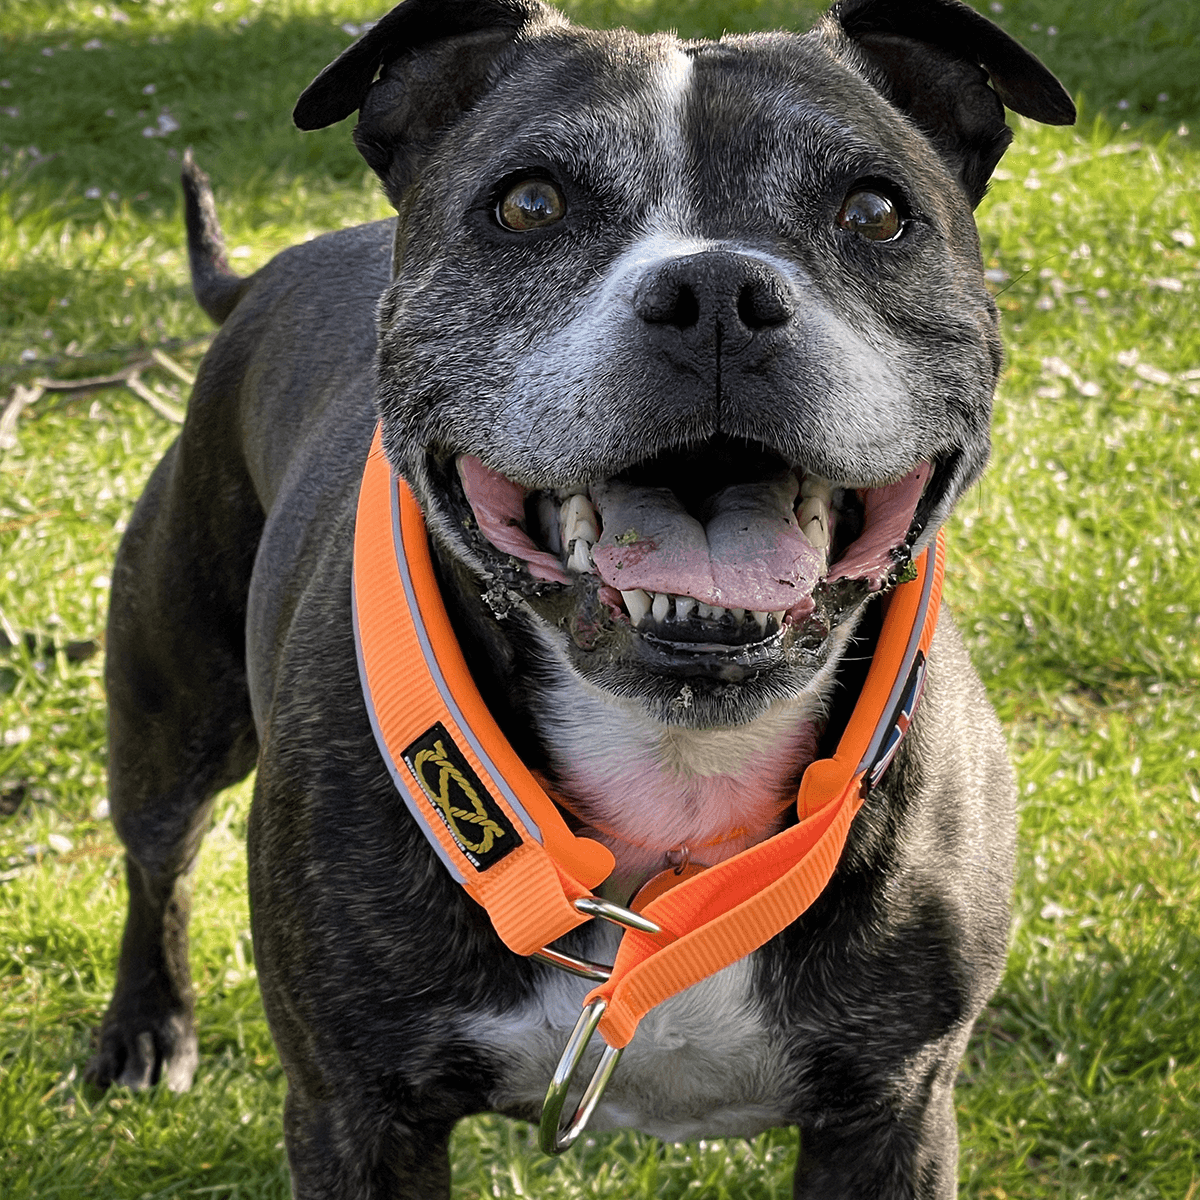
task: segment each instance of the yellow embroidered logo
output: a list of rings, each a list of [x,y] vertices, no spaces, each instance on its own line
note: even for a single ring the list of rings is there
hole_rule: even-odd
[[[435,815],[440,819],[463,854],[478,869],[483,869],[502,858],[521,843],[521,839],[504,812],[485,789],[443,725],[438,723],[410,745],[402,755],[417,782],[431,803]]]

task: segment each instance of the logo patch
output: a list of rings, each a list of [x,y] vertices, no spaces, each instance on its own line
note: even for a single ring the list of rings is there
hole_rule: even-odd
[[[507,816],[483,785],[455,744],[445,727],[439,722],[405,749],[402,756],[437,817],[441,820],[463,854],[477,870],[484,870],[521,845],[521,839]]]

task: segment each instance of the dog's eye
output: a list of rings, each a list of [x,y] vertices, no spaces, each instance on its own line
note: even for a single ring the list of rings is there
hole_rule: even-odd
[[[521,232],[543,228],[562,219],[566,211],[566,200],[556,185],[546,179],[530,178],[519,182],[506,193],[497,205],[496,214],[501,224],[508,229]]]
[[[837,223],[842,229],[873,241],[890,241],[899,236],[903,223],[897,206],[890,198],[877,191],[866,189],[853,191],[846,199],[837,215]]]

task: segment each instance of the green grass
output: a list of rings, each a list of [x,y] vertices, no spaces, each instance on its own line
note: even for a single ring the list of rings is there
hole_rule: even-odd
[[[1022,793],[1021,844],[1010,969],[972,1044],[959,1087],[962,1195],[983,1200],[1200,1200],[1200,545],[1200,153],[1188,127],[1200,122],[1199,7],[1181,0],[1007,0],[996,19],[1045,57],[1086,105],[1075,132],[1023,125],[979,214],[986,257],[1004,314],[1009,361],[997,407],[994,466],[953,522],[949,597],[1010,736]],[[223,797],[197,873],[193,957],[199,1002],[202,1065],[192,1093],[96,1094],[79,1081],[110,988],[123,908],[119,850],[103,814],[104,715],[99,653],[111,557],[134,497],[175,430],[127,390],[47,394],[19,421],[17,446],[0,452],[0,626],[18,642],[0,654],[0,1191],[7,1197],[286,1197],[280,1126],[283,1082],[258,1001],[243,886],[246,786]],[[308,136],[292,131],[287,114],[301,86],[350,39],[338,26],[378,13],[319,0],[226,0],[222,11],[198,0],[0,0],[0,406],[33,375],[84,376],[120,364],[127,348],[168,343],[176,359],[194,366],[208,327],[189,297],[175,178],[180,150],[189,143],[213,176],[235,263],[249,270],[291,241],[386,212],[343,127]],[[541,1158],[524,1126],[484,1118],[465,1123],[454,1138],[457,1197],[787,1197],[795,1135],[669,1147],[632,1135],[598,1138],[555,1163]],[[696,33],[784,22],[787,5],[631,0],[573,6],[585,16]],[[145,378],[180,404],[184,392],[162,371]]]

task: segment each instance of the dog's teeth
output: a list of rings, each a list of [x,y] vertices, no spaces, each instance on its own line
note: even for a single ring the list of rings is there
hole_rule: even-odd
[[[744,620],[747,610],[743,608],[729,608],[727,611],[732,618],[735,624],[739,624]]]
[[[822,477],[814,475],[805,475],[800,486],[800,493],[803,500],[812,497],[820,497],[828,505],[832,499],[833,485],[831,481]]]
[[[642,589],[634,589],[630,591],[624,591],[620,593],[630,616],[631,622],[636,628],[650,611],[651,605],[650,595]]]
[[[682,621],[687,620],[697,607],[697,603],[693,598],[682,596],[675,596],[675,616],[677,621]]]
[[[804,500],[797,515],[797,520],[801,531],[814,548],[823,550],[828,548],[830,540],[829,535],[829,510],[827,502],[820,496],[814,495]]]
[[[711,619],[718,620],[724,616],[726,612],[725,608],[721,606],[712,606],[710,612]]]
[[[770,614],[766,612],[754,611],[751,613],[761,632],[765,634],[767,627]]]
[[[569,569],[579,574],[590,573],[593,569],[593,563],[588,542],[582,538],[578,538],[572,544],[571,553],[567,564]]]
[[[668,594],[656,593],[653,599],[651,610],[652,615],[655,622],[661,623],[665,621],[670,611],[671,606],[670,601],[670,597]]]
[[[779,627],[782,627],[784,620],[786,610],[779,610],[777,611],[772,611],[769,615],[775,619],[776,623]]]
[[[571,495],[563,505],[561,512],[561,545],[570,547],[575,540],[581,539],[587,542],[589,546],[595,543],[599,538],[596,510],[586,495]]]

